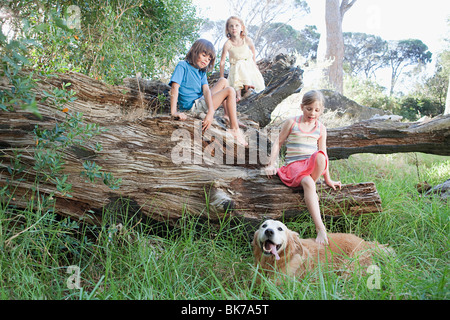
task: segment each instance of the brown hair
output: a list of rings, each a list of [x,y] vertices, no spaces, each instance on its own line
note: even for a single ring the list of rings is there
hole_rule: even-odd
[[[214,68],[215,61],[216,57],[214,45],[209,41],[204,39],[200,39],[194,42],[194,43],[187,54],[185,58],[188,62],[190,64],[196,67],[197,67],[196,62],[197,59],[201,53],[205,53],[211,57],[211,60],[209,64],[206,68],[200,70],[205,72],[210,71]]]
[[[228,31],[228,28],[231,20],[236,20],[241,24],[242,28],[241,32],[240,37],[243,38],[246,36],[246,29],[244,23],[242,19],[236,16],[232,16],[227,19],[225,29],[225,33],[227,37],[227,38],[231,38],[231,36]]]
[[[305,105],[309,105],[315,103],[317,100],[321,105],[324,109],[325,101],[324,97],[321,91],[317,90],[312,90],[307,92],[303,95],[303,96],[301,104],[302,106]]]

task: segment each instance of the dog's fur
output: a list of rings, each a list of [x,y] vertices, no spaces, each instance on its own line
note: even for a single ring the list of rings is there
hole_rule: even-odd
[[[372,264],[372,256],[375,251],[384,252],[387,254],[394,254],[393,250],[375,242],[368,242],[352,234],[338,233],[332,233],[328,234],[329,245],[321,245],[315,242],[315,239],[300,239],[299,234],[288,229],[284,224],[279,221],[271,220],[266,220],[255,233],[252,245],[256,265],[266,274],[280,273],[298,278],[302,278],[310,271],[316,268],[319,263],[334,271],[347,273],[353,271],[356,263],[362,266],[368,266]]]

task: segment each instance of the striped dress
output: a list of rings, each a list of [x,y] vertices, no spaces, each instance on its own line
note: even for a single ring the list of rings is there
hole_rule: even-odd
[[[301,119],[300,117],[294,122],[287,140],[287,150],[285,160],[286,164],[277,170],[277,175],[284,184],[290,187],[299,187],[304,177],[311,175],[315,168],[316,164],[316,158],[319,153],[323,154],[326,160],[325,168],[321,175],[325,175],[328,164],[328,157],[324,151],[318,151],[318,140],[321,136],[320,133],[322,124],[318,121],[316,121],[316,125],[311,132],[304,132],[298,127]]]
[[[312,154],[318,150],[318,140],[321,135],[321,123],[318,121],[316,121],[316,125],[314,129],[310,132],[304,132],[299,128],[299,124],[301,120],[301,116],[296,118],[291,128],[291,131],[287,139],[286,146],[287,150],[286,151],[285,161],[286,165],[296,161],[303,160],[310,158]]]

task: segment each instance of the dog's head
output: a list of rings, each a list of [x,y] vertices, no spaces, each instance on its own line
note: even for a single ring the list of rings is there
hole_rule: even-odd
[[[255,250],[261,251],[263,255],[268,256],[275,256],[276,261],[280,259],[279,253],[283,251],[286,247],[288,243],[289,233],[288,229],[282,222],[274,220],[266,220],[255,233],[253,243]]]

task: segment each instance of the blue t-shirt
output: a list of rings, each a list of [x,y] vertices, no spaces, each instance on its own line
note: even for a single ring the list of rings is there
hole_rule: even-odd
[[[206,74],[205,72],[201,71],[188,63],[188,62],[184,60],[178,63],[170,80],[169,85],[170,87],[173,82],[180,84],[179,90],[178,105],[181,110],[187,110],[191,109],[195,100],[199,98],[203,95],[202,87],[204,84],[208,84]]]

